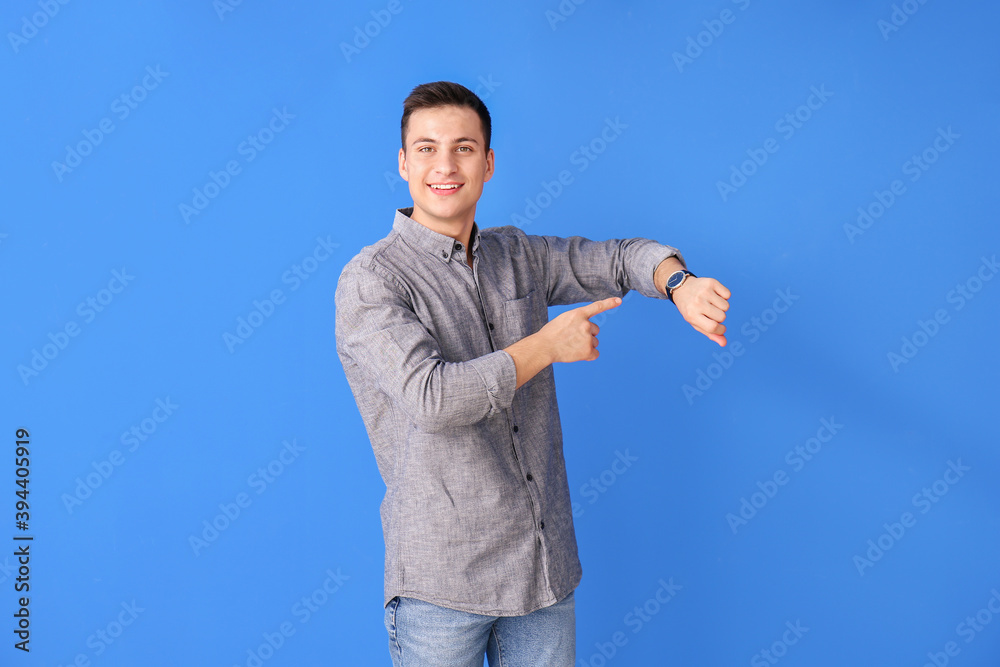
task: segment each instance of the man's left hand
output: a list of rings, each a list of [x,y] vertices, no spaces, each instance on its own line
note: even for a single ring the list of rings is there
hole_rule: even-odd
[[[673,291],[673,300],[684,319],[698,331],[723,347],[727,344],[725,336],[726,327],[722,324],[729,306],[730,290],[713,278],[697,278],[689,275],[684,282]]]

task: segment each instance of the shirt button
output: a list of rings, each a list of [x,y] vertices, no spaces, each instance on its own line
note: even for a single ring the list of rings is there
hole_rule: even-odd
[[[446,251],[442,251],[442,257],[444,258],[448,258],[449,256],[449,255]]]
[[[533,477],[531,473],[528,473],[526,476],[527,481],[529,481],[529,482],[533,480]]]
[[[492,323],[488,323],[488,326],[491,331],[494,330],[494,324]]]
[[[512,430],[516,433],[519,429],[517,425],[514,425]]]
[[[544,521],[541,521],[540,524],[540,529],[544,530]]]
[[[461,243],[456,243],[454,247],[454,248],[456,251],[460,251],[464,248],[463,247]]]

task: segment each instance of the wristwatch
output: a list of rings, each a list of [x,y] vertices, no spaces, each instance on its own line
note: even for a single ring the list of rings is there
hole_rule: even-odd
[[[666,283],[666,290],[668,298],[673,302],[673,291],[682,285],[688,276],[697,277],[689,271],[685,270],[678,270],[670,275]]]

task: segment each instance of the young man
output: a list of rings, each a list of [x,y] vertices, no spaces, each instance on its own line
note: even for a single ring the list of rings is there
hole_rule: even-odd
[[[417,86],[404,102],[398,172],[408,183],[414,207],[397,210],[390,234],[362,251],[345,266],[336,291],[336,346],[364,422],[387,490],[380,509],[385,541],[385,620],[394,665],[481,667],[485,651],[491,665],[573,666],[575,647],[573,592],[582,577],[573,525],[552,364],[597,359],[598,327],[589,318],[618,305],[630,288],[652,298],[672,299],[682,316],[698,331],[723,346],[729,291],[716,280],[690,275],[676,249],[643,238],[605,241],[528,235],[514,226],[480,229],[475,221],[476,204],[494,171],[490,115],[481,100],[461,84],[438,82]],[[548,320],[548,306],[592,302]]]

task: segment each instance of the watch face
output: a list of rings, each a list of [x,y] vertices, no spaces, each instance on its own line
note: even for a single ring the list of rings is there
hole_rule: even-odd
[[[682,271],[677,271],[669,276],[667,283],[667,287],[673,289],[680,285],[684,279],[686,274]]]

